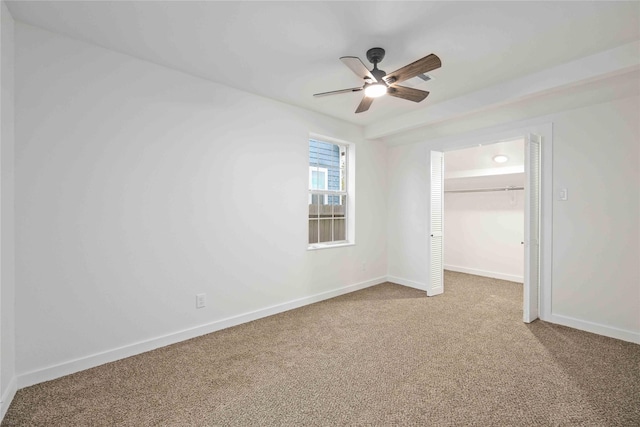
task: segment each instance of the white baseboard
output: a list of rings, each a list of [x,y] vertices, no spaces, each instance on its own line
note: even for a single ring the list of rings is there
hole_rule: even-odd
[[[393,276],[387,276],[387,281],[405,286],[425,291],[427,286],[425,284],[407,279],[397,277]]]
[[[556,324],[597,334],[638,344],[640,344],[640,333],[604,325],[557,314],[551,314],[550,318],[543,320]]]
[[[520,283],[524,283],[524,277],[522,276],[515,275],[504,273],[488,271],[483,270],[464,267],[459,266],[445,265],[443,269],[447,270],[464,273],[486,277],[494,278],[509,281]]]
[[[294,300],[198,326],[173,333],[113,349],[22,374],[18,375],[17,382],[18,388],[22,388],[102,365],[108,363],[203,335],[304,306],[387,282],[387,277],[383,276],[362,282]]]
[[[0,422],[3,420],[14,397],[17,391],[17,379],[14,375],[9,382],[8,386],[0,398]]]

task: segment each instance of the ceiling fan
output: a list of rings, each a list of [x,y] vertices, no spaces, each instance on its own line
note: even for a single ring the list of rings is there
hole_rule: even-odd
[[[314,94],[317,97],[344,93],[364,91],[364,96],[354,113],[367,111],[375,98],[386,94],[415,102],[420,102],[428,96],[429,92],[398,85],[401,82],[441,67],[441,61],[435,54],[431,54],[388,74],[384,70],[379,70],[377,66],[385,56],[384,48],[375,47],[367,51],[366,55],[368,60],[375,66],[370,71],[359,58],[350,56],[341,57],[340,60],[357,75],[364,80],[364,86]]]

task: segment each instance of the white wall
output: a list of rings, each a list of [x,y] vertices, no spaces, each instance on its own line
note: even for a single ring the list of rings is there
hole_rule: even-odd
[[[16,276],[17,373],[22,386],[333,295],[382,282],[386,277],[386,147],[379,142],[363,140],[360,127],[216,84],[16,22]],[[308,135],[312,132],[356,143],[356,246],[307,252],[307,217]],[[195,310],[195,294],[207,293],[207,308]]]
[[[570,111],[558,117],[554,124],[554,186],[556,193],[562,188],[568,188],[569,201],[554,201],[553,218],[554,234],[553,249],[554,259],[553,290],[552,297],[554,314],[640,333],[640,209],[640,102],[638,96],[618,101]]]
[[[589,105],[588,99],[603,99],[597,94],[579,95],[587,106],[530,119],[528,123],[553,123],[553,187],[555,191],[566,187],[569,191],[569,202],[552,201],[552,237],[551,316],[547,320],[640,343],[640,295],[639,202],[640,136],[638,78],[625,82],[626,97]],[[510,122],[518,113],[506,108],[442,124],[450,137],[430,140],[430,135],[442,135],[438,129],[412,130],[409,137],[416,143],[389,148],[390,203],[388,222],[406,230],[415,230],[416,233],[396,233],[389,227],[389,273],[399,277],[414,277],[426,286],[426,274],[416,274],[428,261],[425,232],[428,216],[409,210],[393,209],[393,201],[409,201],[414,206],[425,206],[428,200],[428,153],[429,149],[462,148],[458,140],[469,140],[476,133],[486,135],[491,133],[491,124],[497,130],[522,127],[522,122]],[[404,253],[417,253],[412,262],[400,263],[391,248],[403,248]],[[604,96],[619,95],[617,91],[604,92]],[[536,112],[536,108],[527,108],[520,111]]]
[[[524,275],[524,247],[521,243],[524,239],[524,190],[505,192],[444,193],[444,219],[445,229],[444,250],[444,269],[513,281],[522,283]]]
[[[0,236],[0,419],[2,419],[16,391],[15,364],[15,311],[14,303],[15,299],[14,242],[14,61],[14,22],[4,2],[0,2],[1,31],[0,36],[0,80],[1,84],[0,117]]]
[[[387,209],[388,217],[387,229],[388,235],[388,270],[389,280],[400,284],[426,290],[428,270],[428,248],[425,239],[428,229],[427,218],[429,207],[429,169],[426,163],[430,155],[424,143],[394,147],[389,149],[387,165],[388,169],[388,205]]]

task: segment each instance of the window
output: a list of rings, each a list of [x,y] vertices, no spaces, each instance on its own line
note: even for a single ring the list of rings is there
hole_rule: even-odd
[[[315,166],[309,166],[309,170],[310,190],[328,190],[328,169],[326,168]],[[309,204],[314,204],[316,199],[320,197],[324,201],[321,203],[327,204],[328,195],[315,195],[309,194]]]
[[[309,193],[308,197],[309,211],[309,245],[314,247],[348,242],[350,233],[348,229],[350,196],[348,189],[348,183],[349,145],[313,139],[309,139]]]

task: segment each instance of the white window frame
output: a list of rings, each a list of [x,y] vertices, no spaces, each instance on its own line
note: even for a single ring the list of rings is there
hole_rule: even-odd
[[[321,194],[326,196],[346,196],[345,217],[346,236],[345,240],[316,243],[309,244],[307,237],[307,250],[314,250],[341,247],[355,245],[355,144],[351,142],[316,134],[310,134],[306,144],[309,145],[309,140],[313,140],[338,145],[344,147],[346,159],[345,162],[346,174],[341,170],[340,180],[344,180],[345,186],[344,191],[314,190],[308,190],[308,198],[310,202],[312,194]],[[316,167],[309,165],[309,170]],[[308,223],[309,218],[307,213],[306,223]],[[309,183],[311,176],[309,172]],[[328,178],[328,172],[326,176]]]

